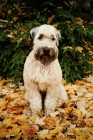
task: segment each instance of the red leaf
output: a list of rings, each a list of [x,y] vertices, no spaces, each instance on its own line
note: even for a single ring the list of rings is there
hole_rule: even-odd
[[[34,136],[37,131],[35,127],[31,127],[27,129],[27,136],[31,137]]]

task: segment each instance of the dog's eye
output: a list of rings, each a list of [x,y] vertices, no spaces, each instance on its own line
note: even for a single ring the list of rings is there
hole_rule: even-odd
[[[43,39],[43,35],[41,34],[38,38],[39,40]]]
[[[56,39],[53,37],[50,39],[53,41]]]

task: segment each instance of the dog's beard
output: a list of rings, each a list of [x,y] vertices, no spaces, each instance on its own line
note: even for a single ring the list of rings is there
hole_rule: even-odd
[[[44,54],[42,49],[37,50],[37,52],[35,54],[35,58],[40,61],[43,65],[47,66],[48,65],[56,59],[58,55],[59,54],[55,53],[54,49],[51,48],[50,53],[48,54]]]
[[[41,56],[40,57],[40,62],[45,65],[49,65],[53,60],[54,62],[54,60],[50,55],[48,56],[43,55]]]

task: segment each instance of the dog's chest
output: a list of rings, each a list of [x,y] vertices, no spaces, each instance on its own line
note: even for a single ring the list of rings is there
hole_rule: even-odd
[[[45,83],[38,83],[38,87],[40,92],[42,93],[43,91],[43,93],[47,91],[47,89],[49,86],[49,84]]]
[[[46,67],[41,65],[40,67],[40,65],[36,65],[33,69],[31,69],[30,73],[31,71],[31,80],[36,82],[37,83],[38,83],[39,88],[41,91],[45,90],[52,84],[57,82],[58,80],[59,82],[59,77],[61,80],[61,74],[60,76],[57,70],[57,69],[52,66],[50,66]]]
[[[46,69],[41,67],[37,67],[34,69],[34,73],[33,76],[34,80],[38,83],[40,87],[43,86],[41,87],[46,87],[47,86],[47,82],[49,86],[49,82],[50,84],[56,77],[54,75],[52,70],[50,69],[52,68],[48,68]]]
[[[40,68],[39,67],[35,69],[34,72],[33,76],[33,80],[35,80],[35,81],[38,85],[39,91],[42,92],[46,92],[48,88],[53,82],[55,78],[51,71],[51,69],[48,69]]]

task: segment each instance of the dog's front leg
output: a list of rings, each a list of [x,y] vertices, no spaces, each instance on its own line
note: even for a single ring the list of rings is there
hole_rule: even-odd
[[[58,99],[57,91],[58,93],[57,88],[54,88],[55,86],[54,87],[52,86],[48,88],[45,101],[45,114],[48,115],[50,113],[54,112],[55,110]]]
[[[31,109],[32,113],[32,114],[36,114],[40,112],[42,108],[42,105],[41,96],[38,90],[38,88],[36,84],[31,83],[30,86],[28,85],[25,85],[26,92],[24,97],[30,104]],[[27,84],[27,82],[25,83]]]

